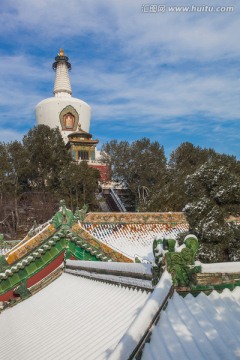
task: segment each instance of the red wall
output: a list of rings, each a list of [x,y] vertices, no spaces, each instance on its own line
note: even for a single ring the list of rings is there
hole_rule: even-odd
[[[62,253],[49,264],[37,273],[28,279],[27,280],[27,286],[28,288],[34,285],[46,277],[58,267],[63,263],[64,257],[64,253]],[[11,297],[12,298],[15,298],[14,293],[13,294],[14,289],[12,289],[7,292],[1,295],[0,296],[0,301],[9,301]]]
[[[104,164],[89,164],[90,167],[94,168],[99,170],[101,178],[99,179],[102,181],[106,181],[110,180],[110,171],[108,166]]]
[[[40,271],[33,276],[28,279],[27,282],[27,286],[28,288],[32,286],[43,279],[56,269],[57,267],[61,265],[64,259],[64,253],[62,253],[49,264]]]

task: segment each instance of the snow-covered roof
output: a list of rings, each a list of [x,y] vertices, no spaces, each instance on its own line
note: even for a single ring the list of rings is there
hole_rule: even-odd
[[[240,262],[233,262],[217,263],[205,264],[198,262],[196,262],[196,265],[201,265],[201,272],[204,273],[240,273]]]
[[[95,237],[118,251],[132,258],[138,257],[149,261],[153,260],[152,244],[155,237],[159,238],[168,238],[175,239],[180,232],[188,231],[188,227],[187,223],[178,223],[174,224],[162,223],[149,223],[145,224],[141,223],[133,223],[129,224],[117,223],[102,224],[90,223],[86,223],[81,225]]]
[[[0,357],[5,360],[28,360],[32,359],[65,360],[77,360],[106,359],[122,337],[143,306],[149,296],[148,292],[92,280],[64,273],[56,280],[33,296],[15,306],[4,311],[0,316],[0,330],[1,348]]]
[[[236,287],[232,292],[227,288],[220,294],[214,291],[208,296],[201,292],[196,298],[189,294],[184,298],[179,295],[175,292],[165,311],[162,311],[159,322],[155,327],[152,333],[150,343],[146,343],[143,353],[142,360],[165,360],[176,359],[180,360],[225,359],[231,360],[240,358],[240,287]]]
[[[120,275],[124,273],[128,273],[129,275],[133,275],[150,276],[150,278],[152,274],[151,271],[151,266],[150,264],[138,263],[128,263],[112,262],[92,261],[70,260],[66,260],[66,267],[69,268],[76,268],[95,271],[100,270],[104,270],[109,273],[113,272]]]
[[[0,250],[0,255],[4,255],[9,251],[10,251],[11,248],[9,247],[1,247]]]
[[[66,260],[66,267],[65,271],[68,273],[89,278],[92,278],[118,284],[124,284],[128,286],[141,287],[139,288],[145,289],[152,290],[152,273],[150,264],[134,263],[107,262],[86,261],[70,260]]]
[[[171,276],[166,270],[162,276],[159,282],[139,313],[117,345],[114,350],[109,357],[109,360],[126,360],[133,356],[133,352],[134,352],[137,346],[142,340],[145,336],[148,329],[154,321],[156,316],[168,297],[172,287],[172,281]]]

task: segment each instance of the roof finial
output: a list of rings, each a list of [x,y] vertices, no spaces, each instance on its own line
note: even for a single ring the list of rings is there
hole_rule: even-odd
[[[60,51],[58,55],[59,56],[66,56],[64,54],[64,50],[61,48],[60,47]]]

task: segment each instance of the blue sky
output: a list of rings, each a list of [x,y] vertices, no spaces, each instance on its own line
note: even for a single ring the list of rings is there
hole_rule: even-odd
[[[217,151],[240,157],[239,139],[240,135],[240,43],[239,39],[240,19],[240,6],[237,0],[167,0],[156,2],[145,2],[133,0],[37,0],[2,0],[0,11],[0,106],[1,110],[0,127],[0,141],[20,140],[27,131],[35,125],[34,109],[39,101],[52,96],[53,91],[54,73],[51,68],[54,58],[62,46],[69,58],[72,65],[71,78],[73,96],[82,99],[92,106],[91,133],[103,143],[112,139],[126,140],[130,141],[144,137],[159,141],[163,145],[167,156],[183,142],[188,141],[200,146],[213,148]],[[142,5],[165,4],[165,12],[150,12],[149,5],[142,12]],[[207,4],[215,9],[219,6],[232,6],[234,11],[204,11],[203,6]],[[170,11],[168,6],[193,6],[194,11]]]

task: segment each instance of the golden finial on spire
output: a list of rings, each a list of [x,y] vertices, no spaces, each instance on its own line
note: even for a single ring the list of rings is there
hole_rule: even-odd
[[[71,64],[68,62],[68,58],[65,54],[63,49],[61,47],[60,50],[56,57],[55,56],[55,61],[52,66],[53,70],[56,70],[57,69],[57,65],[60,63],[65,63],[68,69],[71,70]]]
[[[60,51],[58,55],[59,56],[66,56],[64,54],[64,50],[61,48],[60,47]]]

